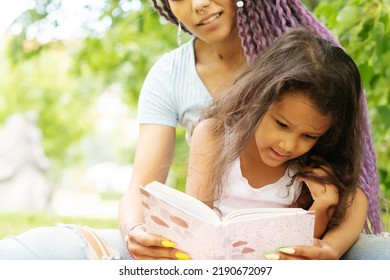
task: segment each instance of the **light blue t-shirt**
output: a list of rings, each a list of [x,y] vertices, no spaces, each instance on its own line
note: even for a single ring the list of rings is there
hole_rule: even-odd
[[[145,80],[140,94],[138,106],[138,120],[140,124],[159,124],[173,127],[182,126],[186,129],[188,134],[199,119],[201,110],[211,102],[212,98],[206,87],[196,71],[194,49],[194,38],[178,48],[163,55],[153,66],[149,72]]]

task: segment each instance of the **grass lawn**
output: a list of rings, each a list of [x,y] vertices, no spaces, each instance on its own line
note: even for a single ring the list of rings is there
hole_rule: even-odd
[[[93,228],[117,228],[117,224],[115,219],[99,218],[66,217],[62,217],[47,213],[0,213],[0,239],[8,235],[13,234],[13,235],[21,233],[29,229],[34,227],[47,226],[54,226],[59,223],[87,225]]]

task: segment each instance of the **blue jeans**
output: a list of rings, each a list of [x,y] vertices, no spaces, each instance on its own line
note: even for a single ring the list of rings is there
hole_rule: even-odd
[[[114,229],[97,229],[91,230],[83,235],[77,230],[77,226],[69,225],[61,225],[54,227],[42,227],[29,230],[17,236],[10,236],[0,240],[0,259],[7,260],[23,259],[64,260],[109,259],[132,259],[126,249],[122,238],[118,230]],[[354,245],[341,259],[348,260],[390,260],[390,237],[388,232],[383,234],[371,235],[362,234],[359,239]],[[109,253],[105,254],[98,254],[92,249],[93,245],[100,240],[104,243]],[[98,235],[98,241],[87,240],[85,234]],[[100,250],[98,245],[98,251]]]
[[[0,241],[0,260],[77,260],[100,259],[132,259],[126,249],[119,230],[115,229],[96,229],[92,230],[85,227],[89,232],[84,233],[77,229],[81,227],[74,225],[60,225],[55,227],[40,227],[31,229],[17,236],[8,236]],[[89,240],[85,237],[91,237],[93,234],[99,238],[92,238]],[[107,252],[106,254],[99,252]]]
[[[383,233],[375,235],[361,234],[360,237],[354,245],[343,255],[341,259],[346,260],[390,260],[390,233],[384,231]]]

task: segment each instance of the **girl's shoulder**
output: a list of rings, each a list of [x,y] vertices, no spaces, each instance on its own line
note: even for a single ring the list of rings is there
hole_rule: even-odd
[[[196,125],[193,132],[194,134],[197,133],[198,135],[202,135],[209,134],[213,131],[213,128],[216,123],[216,120],[212,118],[208,118],[201,121]]]
[[[211,143],[214,138],[214,126],[216,122],[215,119],[205,119],[198,123],[193,130],[191,141],[191,145],[194,144],[198,145],[206,143],[207,144]]]

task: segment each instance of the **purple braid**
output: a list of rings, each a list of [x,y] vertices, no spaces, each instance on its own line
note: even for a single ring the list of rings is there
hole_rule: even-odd
[[[267,5],[269,11],[268,15],[270,19],[269,20],[272,24],[270,25],[274,26],[276,36],[278,37],[282,35],[285,31],[282,28],[282,27],[287,25],[286,20],[282,13],[281,9],[276,9],[277,6],[280,6],[280,0],[276,0],[276,7],[275,5],[269,6]],[[261,9],[257,9],[257,13],[261,13]]]
[[[368,216],[368,220],[365,225],[365,232],[372,232],[378,233],[383,231],[382,217],[381,212],[380,198],[385,199],[383,198],[379,188],[379,182],[376,161],[376,155],[372,141],[372,138],[370,132],[370,126],[368,114],[368,109],[366,99],[364,93],[361,97],[361,103],[363,106],[363,110],[364,117],[362,118],[363,122],[363,130],[364,136],[363,144],[364,144],[361,167],[360,180],[360,186],[365,193],[368,199],[369,207]]]
[[[273,9],[275,8],[266,2],[265,2],[263,7],[258,6],[256,10],[256,12],[260,14],[261,20],[261,22],[266,23],[272,23],[270,24],[265,24],[263,25],[266,31],[267,36],[266,41],[267,43],[265,47],[266,47],[270,46],[273,42],[272,38],[276,38],[280,36],[283,32],[278,32],[278,30],[281,31],[279,28],[272,28],[277,26],[276,19],[273,14],[277,11]]]
[[[292,17],[291,11],[286,0],[279,0],[281,1],[277,1],[275,7],[277,15],[278,14],[281,26],[285,28],[287,26],[295,27],[293,26],[295,26],[292,21],[293,19],[293,15]],[[285,7],[283,8],[277,8],[279,7]]]
[[[254,54],[258,52],[258,46],[257,41],[254,40],[253,32],[252,31],[250,27],[251,26],[250,21],[250,17],[245,14],[243,10],[244,9],[239,9],[237,13],[237,17],[240,18],[240,24],[238,29],[239,37],[241,38],[243,50],[248,58],[248,54]],[[256,28],[260,34],[259,33],[258,40],[264,40],[265,42],[264,30],[261,28]],[[249,6],[247,10],[253,10],[249,7],[253,4],[251,3],[247,3],[245,4]]]
[[[325,26],[321,24],[307,8],[298,0],[244,0],[244,6],[237,9],[237,19],[238,33],[244,53],[249,64],[255,56],[268,47],[282,34],[289,29],[299,27],[304,27],[310,29],[318,36],[331,42],[336,46],[341,46],[338,41]],[[367,102],[363,94],[361,101],[363,108],[364,119],[363,128],[363,156],[361,165],[360,180],[360,186],[368,198],[369,208],[365,225],[364,231],[368,233],[378,233],[383,231],[380,202],[381,197],[375,153],[371,135],[368,114]],[[177,25],[179,22],[171,10],[167,0],[151,0],[156,11],[162,16],[170,22]],[[183,30],[190,33],[185,26],[182,26]]]

